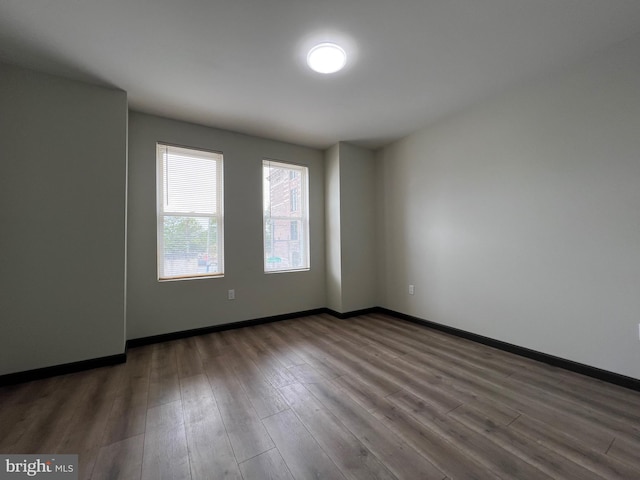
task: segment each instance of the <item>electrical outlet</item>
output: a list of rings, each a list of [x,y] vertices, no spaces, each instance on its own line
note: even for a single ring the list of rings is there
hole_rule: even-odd
[[[409,285],[408,289],[409,295],[414,295],[415,291],[415,289],[414,285]]]
[[[235,298],[235,291],[234,289],[230,289],[229,291],[228,289],[228,300],[234,300]]]

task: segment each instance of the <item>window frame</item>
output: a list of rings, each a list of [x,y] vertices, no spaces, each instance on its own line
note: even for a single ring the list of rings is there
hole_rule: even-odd
[[[310,250],[310,237],[309,233],[310,229],[309,208],[309,167],[303,164],[267,158],[262,158],[262,184],[263,206],[263,270],[265,274],[289,273],[309,271],[311,269]],[[274,216],[269,213],[269,218],[273,223],[273,220],[286,220],[290,221],[293,219],[300,221],[301,227],[297,229],[298,239],[300,243],[300,254],[304,262],[302,267],[277,269],[267,269],[267,251],[266,247],[267,235],[267,209],[265,203],[266,192],[265,167],[276,166],[290,171],[287,177],[291,180],[291,171],[299,171],[301,176],[299,188],[300,197],[300,201],[296,202],[296,208],[295,212],[300,214],[300,217]],[[291,207],[291,199],[286,203]],[[293,189],[289,188],[289,195]]]
[[[156,145],[156,266],[156,275],[159,282],[201,279],[208,278],[220,278],[224,276],[224,158],[223,152],[215,150],[169,143],[158,141]],[[216,214],[197,212],[181,212],[165,211],[164,155],[160,153],[162,148],[176,148],[194,152],[194,156],[201,152],[206,154],[220,156],[216,159],[209,159],[216,162]],[[164,254],[164,217],[209,218],[216,219],[217,252],[218,268],[217,272],[207,272],[200,274],[195,274],[170,276],[163,276],[165,264],[161,264]]]

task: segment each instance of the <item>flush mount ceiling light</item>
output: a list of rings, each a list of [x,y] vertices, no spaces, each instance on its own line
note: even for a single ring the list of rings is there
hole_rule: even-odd
[[[307,63],[311,69],[319,73],[326,74],[334,73],[342,69],[346,63],[346,53],[339,45],[332,43],[322,43],[313,47],[309,52],[307,56]]]

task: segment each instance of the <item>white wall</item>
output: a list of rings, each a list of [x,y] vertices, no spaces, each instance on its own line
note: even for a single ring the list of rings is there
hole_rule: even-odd
[[[117,354],[124,352],[126,147],[127,98],[125,92],[97,87],[6,65],[0,64],[0,262],[0,375]]]
[[[127,338],[136,338],[325,307],[325,286],[323,158],[322,151],[138,113],[132,111],[129,118],[129,177]],[[224,156],[224,220],[225,276],[221,278],[158,282],[156,266],[156,147],[157,141],[187,146],[222,151]],[[309,167],[311,264],[311,271],[290,273],[267,274],[263,273],[262,194],[262,158],[303,164]],[[227,300],[227,289],[235,289],[236,300]]]
[[[379,170],[384,188],[384,241],[385,266],[380,276],[381,304],[390,309],[640,379],[640,343],[637,336],[640,319],[640,62],[640,42],[637,38],[565,72],[522,87],[456,115],[397,142],[378,153]],[[416,296],[408,296],[407,284],[416,284]]]

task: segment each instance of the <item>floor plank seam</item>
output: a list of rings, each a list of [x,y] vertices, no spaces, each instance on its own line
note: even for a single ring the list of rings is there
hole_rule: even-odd
[[[604,453],[605,453],[606,456],[613,445],[616,439],[616,437],[614,437],[611,441],[608,447]]]
[[[518,413],[517,417],[516,417],[509,422],[506,426],[508,427],[510,426],[517,420],[522,416],[522,413]]]

